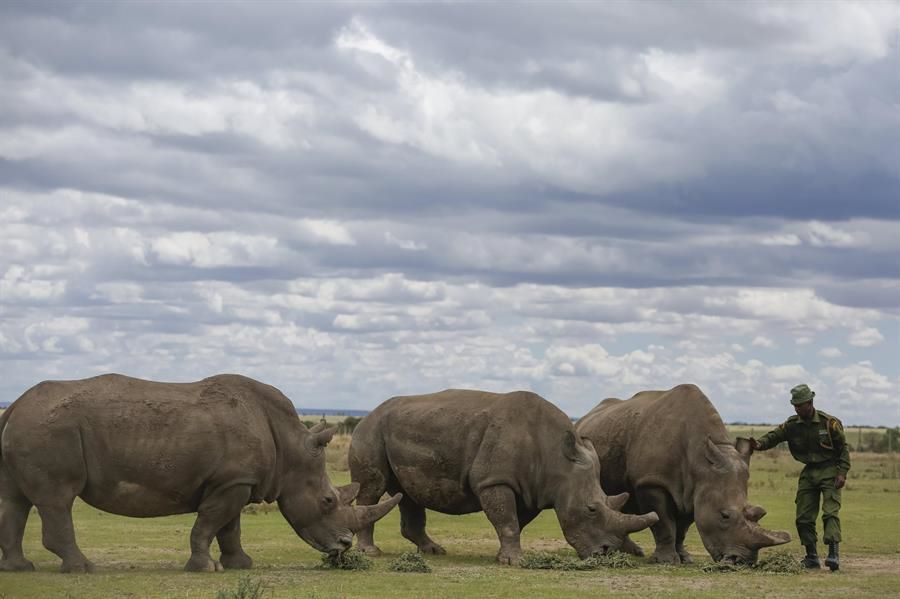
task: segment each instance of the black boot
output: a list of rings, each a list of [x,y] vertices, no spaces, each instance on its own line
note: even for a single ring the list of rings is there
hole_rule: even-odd
[[[806,545],[807,556],[802,561],[803,566],[809,569],[819,569],[821,566],[815,543]]]
[[[829,553],[825,561],[825,565],[833,572],[839,569],[839,542],[834,542],[829,544]]]

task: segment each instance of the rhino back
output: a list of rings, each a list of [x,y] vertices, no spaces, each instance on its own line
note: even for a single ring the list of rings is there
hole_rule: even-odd
[[[721,418],[707,397],[695,385],[683,384],[666,391],[642,391],[626,401],[603,402],[579,421],[577,427],[580,433],[590,438],[596,447],[601,465],[601,475],[604,488],[608,493],[614,493],[644,485],[652,485],[665,487],[679,504],[688,503],[693,484],[692,469],[700,467],[707,438],[711,437],[718,442],[728,442],[728,436]]]
[[[4,458],[25,469],[39,469],[53,463],[60,472],[49,469],[53,477],[82,478],[82,498],[101,509],[125,515],[145,516],[194,511],[206,487],[237,482],[254,485],[263,496],[274,483],[278,446],[270,422],[282,422],[287,411],[276,389],[237,375],[221,375],[193,383],[159,383],[117,375],[105,375],[82,380],[41,383],[15,402],[16,409],[8,421],[4,436]]]
[[[549,458],[541,454],[545,430],[552,427],[556,417],[568,421],[562,411],[557,415],[546,409],[553,406],[533,393],[519,392],[500,394],[479,391],[454,389],[432,394],[392,398],[377,408],[370,416],[377,416],[377,422],[373,422],[383,440],[387,461],[402,490],[420,505],[447,513],[464,513],[481,510],[477,495],[483,487],[504,483],[525,498],[534,496],[533,475]]]

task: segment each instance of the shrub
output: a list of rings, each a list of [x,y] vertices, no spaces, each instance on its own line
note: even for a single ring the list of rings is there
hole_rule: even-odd
[[[327,555],[322,555],[322,563],[317,567],[321,569],[359,570],[357,571],[368,570],[372,567],[372,560],[363,553],[355,549],[348,549],[348,550],[334,557]]]
[[[254,579],[248,576],[241,576],[238,581],[237,588],[233,590],[220,590],[217,594],[217,599],[262,599],[267,591],[261,579]]]
[[[405,552],[390,563],[389,567],[390,571],[401,572],[431,573],[431,569],[421,554],[417,552]]]

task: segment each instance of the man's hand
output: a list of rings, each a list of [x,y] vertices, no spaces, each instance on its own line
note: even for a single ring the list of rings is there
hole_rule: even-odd
[[[754,438],[749,438],[751,449],[755,451],[759,449],[759,445],[758,441]]]
[[[844,487],[846,482],[846,474],[837,474],[835,478],[834,484],[836,489],[840,489]]]

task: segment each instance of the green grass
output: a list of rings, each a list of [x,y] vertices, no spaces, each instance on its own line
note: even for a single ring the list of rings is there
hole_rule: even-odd
[[[61,597],[83,598],[156,597],[215,598],[219,591],[235,591],[244,576],[260,582],[268,597],[509,597],[608,596],[621,597],[837,597],[892,596],[900,586],[900,480],[890,477],[890,456],[856,455],[844,499],[842,518],[845,540],[842,546],[842,571],[781,575],[758,572],[704,573],[700,567],[709,560],[693,527],[685,542],[697,561],[692,566],[670,567],[651,565],[637,559],[638,568],[579,571],[530,570],[500,566],[493,561],[499,545],[493,529],[483,514],[453,517],[429,512],[429,533],[449,551],[447,556],[426,556],[433,573],[419,577],[388,570],[391,562],[414,547],[399,535],[399,511],[394,510],[376,526],[376,541],[385,553],[368,571],[320,570],[321,555],[296,537],[277,510],[257,509],[242,518],[244,548],[255,560],[254,570],[211,574],[188,574],[181,570],[188,557],[188,536],[194,516],[147,519],[130,519],[103,513],[78,501],[73,512],[79,545],[98,568],[92,575],[61,575],[58,558],[40,546],[40,518],[33,513],[26,530],[25,552],[38,568],[34,573],[0,573],[0,598]],[[769,510],[763,524],[795,534],[793,523],[794,493],[799,466],[783,451],[755,455],[750,485],[750,500]],[[548,510],[525,529],[522,542],[525,551],[549,551],[568,558],[575,555],[563,539],[554,514]],[[329,460],[336,485],[350,481],[341,457],[347,445],[337,439]],[[761,552],[761,556],[788,548],[799,557],[802,550],[797,542]],[[654,544],[648,530],[634,537],[649,552]]]

